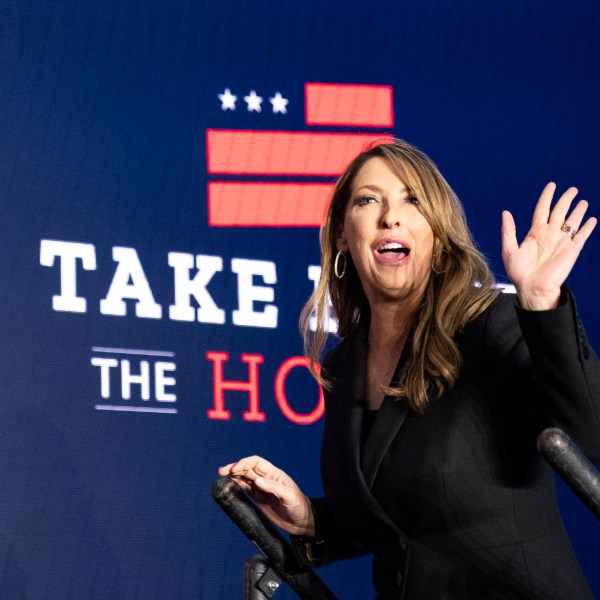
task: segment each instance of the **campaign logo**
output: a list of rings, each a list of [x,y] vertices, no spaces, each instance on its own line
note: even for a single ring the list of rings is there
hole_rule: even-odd
[[[373,133],[363,133],[365,128],[381,129],[394,127],[392,86],[324,83],[305,83],[305,124],[310,127],[333,127],[356,128],[355,132],[211,129],[206,130],[208,185],[208,224],[215,227],[315,227],[321,225],[333,183],[322,178],[336,178],[355,156],[374,140],[385,136]],[[228,88],[218,96],[223,110],[235,110],[238,97]],[[253,90],[244,98],[248,111],[260,112],[264,99]],[[279,92],[269,99],[274,112],[286,114],[288,102]],[[218,179],[223,175],[236,177],[236,181]],[[260,177],[269,178],[261,182]]]

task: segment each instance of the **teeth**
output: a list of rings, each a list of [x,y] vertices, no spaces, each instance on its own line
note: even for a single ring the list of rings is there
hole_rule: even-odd
[[[396,257],[400,257],[401,255],[406,256],[409,254],[410,250],[402,245],[401,243],[395,242],[390,242],[382,245],[377,248],[377,252],[381,254],[388,253],[395,253]]]
[[[378,248],[379,251],[392,250],[401,250],[406,249],[404,246],[398,243],[388,243]]]

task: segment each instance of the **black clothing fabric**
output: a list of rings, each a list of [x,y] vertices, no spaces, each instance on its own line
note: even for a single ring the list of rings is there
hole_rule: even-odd
[[[552,471],[536,451],[536,435],[548,425],[563,428],[592,460],[600,463],[600,365],[577,316],[574,299],[565,287],[563,303],[555,311],[521,311],[513,294],[502,294],[457,337],[464,360],[457,385],[441,397],[432,400],[424,415],[415,414],[404,403],[385,399],[363,442],[361,435],[363,428],[367,348],[367,325],[362,325],[328,354],[322,366],[335,385],[327,394],[321,468],[325,499],[316,499],[321,563],[366,553],[373,554],[373,581],[379,600],[560,599],[594,599],[567,538],[558,510]]]

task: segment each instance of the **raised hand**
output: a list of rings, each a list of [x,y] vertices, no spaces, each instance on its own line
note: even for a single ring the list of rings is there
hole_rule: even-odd
[[[251,496],[257,505],[268,518],[276,525],[290,534],[311,536],[315,535],[315,517],[311,502],[301,491],[293,480],[283,471],[277,468],[268,461],[258,456],[251,456],[219,468],[219,475],[229,477]]]
[[[506,272],[516,289],[520,303],[524,308],[532,310],[545,310],[557,307],[560,295],[560,289],[573,267],[586,241],[597,224],[597,218],[589,217],[581,227],[588,205],[587,201],[581,199],[571,211],[571,205],[579,190],[573,187],[564,192],[551,211],[551,204],[556,188],[555,183],[548,183],[541,194],[534,211],[531,228],[520,245],[517,240],[515,223],[512,214],[505,210],[502,214],[502,254]]]

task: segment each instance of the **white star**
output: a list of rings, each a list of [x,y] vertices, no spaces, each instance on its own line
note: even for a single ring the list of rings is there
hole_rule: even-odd
[[[276,92],[273,98],[269,98],[269,101],[272,105],[273,109],[273,113],[279,113],[286,114],[287,112],[286,107],[289,101],[283,97],[279,92]]]
[[[236,109],[235,103],[237,99],[237,96],[232,94],[229,88],[225,88],[224,93],[222,94],[218,94],[218,97],[221,102],[221,109],[224,111],[229,109],[234,110]]]
[[[254,111],[261,112],[261,104],[264,99],[256,94],[255,90],[252,90],[249,95],[244,97],[244,100],[247,104],[247,110],[250,112]]]

